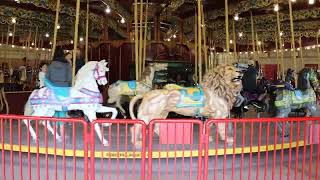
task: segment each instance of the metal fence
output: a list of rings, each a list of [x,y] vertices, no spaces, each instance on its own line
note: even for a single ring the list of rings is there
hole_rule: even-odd
[[[319,145],[320,139],[320,130],[319,126],[320,118],[291,118],[281,119],[277,118],[257,119],[228,119],[203,121],[190,119],[153,120],[147,126],[142,120],[120,120],[99,119],[90,124],[81,119],[63,119],[40,117],[29,117],[10,115],[0,115],[1,165],[1,179],[107,179],[154,179],[158,180],[167,179],[195,179],[199,180],[224,179],[319,179],[320,149]],[[103,136],[108,142],[108,146],[104,146],[95,132],[98,126]],[[33,127],[36,136],[35,141],[28,131]],[[130,133],[138,128],[141,134]],[[46,129],[52,125],[52,133]],[[222,139],[228,139],[234,141],[228,143]],[[104,126],[105,123],[112,123],[112,126]]]

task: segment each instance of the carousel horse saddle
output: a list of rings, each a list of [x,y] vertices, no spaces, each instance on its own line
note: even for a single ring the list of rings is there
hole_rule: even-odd
[[[60,87],[54,86],[52,82],[51,83],[48,79],[44,79],[46,80],[44,81],[47,88],[53,91],[56,98],[59,98],[57,99],[62,100],[70,96],[70,91],[71,87]]]
[[[301,90],[295,90],[294,93],[296,98],[300,100],[301,100],[305,97],[304,96]]]
[[[129,95],[130,94],[131,94],[136,91],[137,85],[136,81],[134,80],[130,81],[118,81],[119,84],[122,92]]]

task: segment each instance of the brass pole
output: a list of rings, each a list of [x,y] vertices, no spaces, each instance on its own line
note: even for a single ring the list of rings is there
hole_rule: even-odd
[[[89,0],[87,0],[87,5],[86,20],[86,35],[85,50],[85,61],[87,64],[88,60],[88,50],[89,34],[89,13],[90,11]]]
[[[233,29],[233,44],[234,58],[235,63],[237,59],[237,55],[236,42],[236,37],[235,24],[235,20],[233,20],[233,25],[232,23]]]
[[[302,43],[302,38],[300,33],[299,39],[299,43],[300,49],[299,53],[300,51],[301,65],[300,70],[304,68],[304,60],[303,56]]]
[[[58,29],[57,29],[59,18],[60,4],[60,0],[57,0],[56,3],[56,8],[55,23],[54,28],[53,41],[51,56],[52,58],[54,55],[54,53],[56,48],[57,32]]]
[[[318,67],[320,67],[320,52],[319,41],[319,37],[320,31],[319,31],[316,37],[317,50],[318,62]]]
[[[72,74],[72,80],[74,86],[75,80],[75,74],[76,58],[76,54],[78,43],[78,32],[79,18],[80,4],[80,0],[77,0],[76,3],[76,12],[75,25],[74,42],[73,57]]]
[[[295,73],[297,73],[296,59],[295,42],[294,32],[293,21],[292,8],[292,4],[291,0],[288,0],[289,4],[289,10],[290,18],[290,22],[291,38],[291,49],[292,49],[291,53],[293,60]],[[294,79],[296,80],[295,84],[297,84],[297,78]]]
[[[143,49],[143,57],[142,72],[143,72],[145,68],[146,54],[146,53],[147,37],[146,39],[147,35],[147,31],[148,19],[148,0],[146,2],[146,6],[145,21],[144,34]]]
[[[6,46],[8,46],[9,42],[9,35],[10,29],[10,25],[8,25],[7,35],[6,42]]]
[[[202,26],[203,24],[202,31],[202,35],[204,43],[204,56],[205,66],[205,70],[208,71],[208,52],[207,43],[206,32],[206,28],[204,18],[204,12],[203,3],[201,6],[201,12]]]
[[[252,51],[254,54],[254,58],[255,56],[255,44],[254,29],[254,23],[253,18],[252,11],[250,11],[251,24],[251,28],[252,42]]]
[[[199,0],[197,1],[198,9],[198,47],[199,45],[198,50],[198,55],[199,71],[199,84],[203,83],[202,82],[202,42],[201,29],[202,27],[201,14],[202,16],[201,11],[201,0]]]
[[[15,35],[16,27],[16,23],[14,23],[13,26],[13,32],[12,41],[12,45],[14,45]]]
[[[38,26],[36,26],[36,30],[34,42],[34,47],[37,48],[38,47],[37,42],[38,30]]]
[[[135,0],[134,9],[134,17],[135,29],[134,34],[135,32],[135,40],[134,38],[135,42],[135,68],[136,80],[140,79],[139,78],[139,62],[138,41],[138,19],[137,15],[138,13],[137,11],[138,7],[137,0]]]
[[[195,53],[195,66],[194,64],[195,68],[195,82],[198,82],[198,46],[197,44],[198,40],[197,42],[198,37],[197,20],[197,12],[195,9],[195,23],[194,25],[195,33],[194,37],[195,35],[194,41],[195,51],[194,55]]]
[[[278,38],[279,42],[278,40],[279,45],[281,60],[281,74],[283,81],[285,77],[284,72],[285,74],[284,69],[284,57],[283,57],[284,55],[282,43],[281,33],[280,24],[280,18],[279,11],[277,11],[277,31],[278,29],[277,34],[277,36],[279,39]]]
[[[142,72],[142,58],[144,57],[142,57],[143,41],[142,43],[143,37],[143,29],[142,25],[143,21],[143,0],[141,0],[140,3],[140,21],[139,25],[140,24],[139,45],[139,79],[141,78]]]
[[[277,69],[277,76],[279,79],[280,73],[278,72],[282,72],[280,70],[279,55],[278,42],[278,37],[276,32],[275,35],[275,39],[276,51],[276,55]]]
[[[229,37],[229,26],[228,11],[228,0],[225,0],[225,24],[226,40],[226,51],[228,54],[230,50],[229,45],[230,42]]]
[[[7,37],[6,41],[6,45],[5,48],[6,46],[5,55],[5,62],[8,63],[7,60],[7,53],[8,49],[9,37],[10,26],[8,24]]]

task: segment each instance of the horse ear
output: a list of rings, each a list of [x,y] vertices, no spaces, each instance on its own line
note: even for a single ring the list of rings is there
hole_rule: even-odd
[[[104,63],[107,61],[104,59],[99,62]]]

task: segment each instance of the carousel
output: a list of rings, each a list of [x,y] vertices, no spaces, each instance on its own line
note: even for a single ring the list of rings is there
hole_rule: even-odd
[[[320,129],[319,123],[320,67],[320,2],[313,0],[229,0],[221,1],[185,0],[1,0],[0,5],[0,82],[1,86],[0,99],[0,122],[1,179],[19,177],[32,179],[36,177],[74,179],[103,178],[116,179],[210,179],[235,179],[249,178],[263,179],[300,178],[319,179]],[[65,75],[60,73],[54,81],[52,68],[57,61],[67,62],[59,69],[68,69]],[[63,53],[61,57],[56,56],[61,49]],[[68,81],[68,86],[58,84]]]

